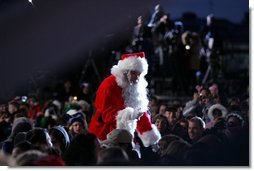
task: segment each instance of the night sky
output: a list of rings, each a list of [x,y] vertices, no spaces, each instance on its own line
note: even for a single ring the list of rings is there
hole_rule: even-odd
[[[163,0],[159,1],[153,0],[141,0],[137,1],[125,0],[109,0],[105,1],[97,0],[34,0],[33,5],[26,0],[0,0],[0,76],[1,82],[0,101],[9,100],[15,95],[17,89],[25,89],[29,82],[33,81],[33,78],[37,76],[39,72],[56,71],[63,71],[75,60],[83,60],[86,56],[88,49],[93,49],[100,48],[101,44],[109,37],[115,34],[123,34],[130,29],[137,16],[146,14],[153,11],[154,6],[158,3],[161,3],[166,11],[170,12],[173,19],[181,17],[182,12],[189,11],[196,13],[199,17],[203,17],[212,12],[215,16],[227,19],[233,22],[240,22],[244,16],[244,12],[248,11],[248,0],[171,0]]]
[[[244,13],[249,11],[249,1],[247,0],[161,0],[161,5],[165,6],[165,10],[170,12],[172,16],[172,18],[180,18],[182,14],[182,13],[187,11],[196,13],[199,16],[197,17],[201,17],[205,18],[209,13],[213,13],[216,17],[230,20],[232,22],[236,23],[240,23],[244,17]]]

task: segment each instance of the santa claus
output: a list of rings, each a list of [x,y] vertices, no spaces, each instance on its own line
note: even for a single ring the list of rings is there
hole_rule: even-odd
[[[118,128],[121,129],[126,129],[130,131],[133,136],[136,130],[144,146],[147,147],[157,142],[161,137],[161,136],[155,125],[151,124],[151,119],[147,112],[148,110],[148,105],[149,101],[147,95],[147,90],[146,88],[148,84],[145,79],[148,69],[148,65],[144,52],[140,52],[142,53],[123,54],[117,65],[114,65],[111,69],[111,75],[104,80],[99,87],[96,94],[95,104],[96,111],[91,120],[89,127],[89,132],[95,134],[102,141],[106,139],[106,135],[114,129]]]

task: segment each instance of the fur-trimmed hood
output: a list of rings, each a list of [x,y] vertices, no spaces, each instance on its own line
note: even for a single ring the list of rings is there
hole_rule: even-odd
[[[215,104],[211,106],[208,111],[208,116],[210,120],[214,120],[213,114],[213,110],[216,109],[220,110],[222,113],[222,117],[225,117],[227,115],[228,111],[227,110],[223,105],[219,104]]]

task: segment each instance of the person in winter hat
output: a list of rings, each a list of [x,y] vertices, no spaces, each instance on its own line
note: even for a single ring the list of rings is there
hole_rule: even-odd
[[[0,143],[0,146],[5,154],[11,154],[11,152],[14,146],[14,141],[17,134],[21,132],[27,132],[33,129],[33,127],[31,123],[28,118],[24,117],[19,117],[21,118],[15,118],[13,123],[11,133],[9,137],[4,141]]]
[[[206,123],[206,128],[211,128],[221,121],[222,121],[221,119],[225,118],[228,112],[226,108],[223,105],[219,104],[215,104],[211,106],[208,111],[208,114],[207,114],[210,120],[210,122]]]
[[[147,95],[147,90],[146,88],[148,84],[144,77],[148,71],[148,64],[143,51],[139,53],[127,54],[123,54],[117,65],[114,65],[111,69],[111,75],[104,79],[97,91],[94,106],[95,104],[96,111],[91,120],[89,127],[89,132],[94,134],[102,141],[106,139],[106,135],[114,129],[126,129],[130,131],[133,136],[136,130],[139,136],[142,141],[143,145],[147,147],[154,144],[159,140],[161,136],[156,126],[152,124],[150,116],[148,114],[148,105],[149,101]]]
[[[69,119],[68,123],[69,127],[69,134],[71,139],[78,134],[82,133],[86,133],[87,132],[87,128],[85,126],[84,118],[80,115],[76,115],[78,116],[75,116]]]
[[[62,155],[69,146],[70,142],[70,138],[68,134],[68,133],[63,126],[55,126],[51,128],[50,127],[49,134],[50,135],[52,142],[53,146],[59,151],[61,155]]]

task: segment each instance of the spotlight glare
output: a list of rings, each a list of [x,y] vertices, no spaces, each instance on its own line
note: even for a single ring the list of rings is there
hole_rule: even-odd
[[[77,96],[74,96],[73,99],[74,100],[76,101],[78,99]]]

